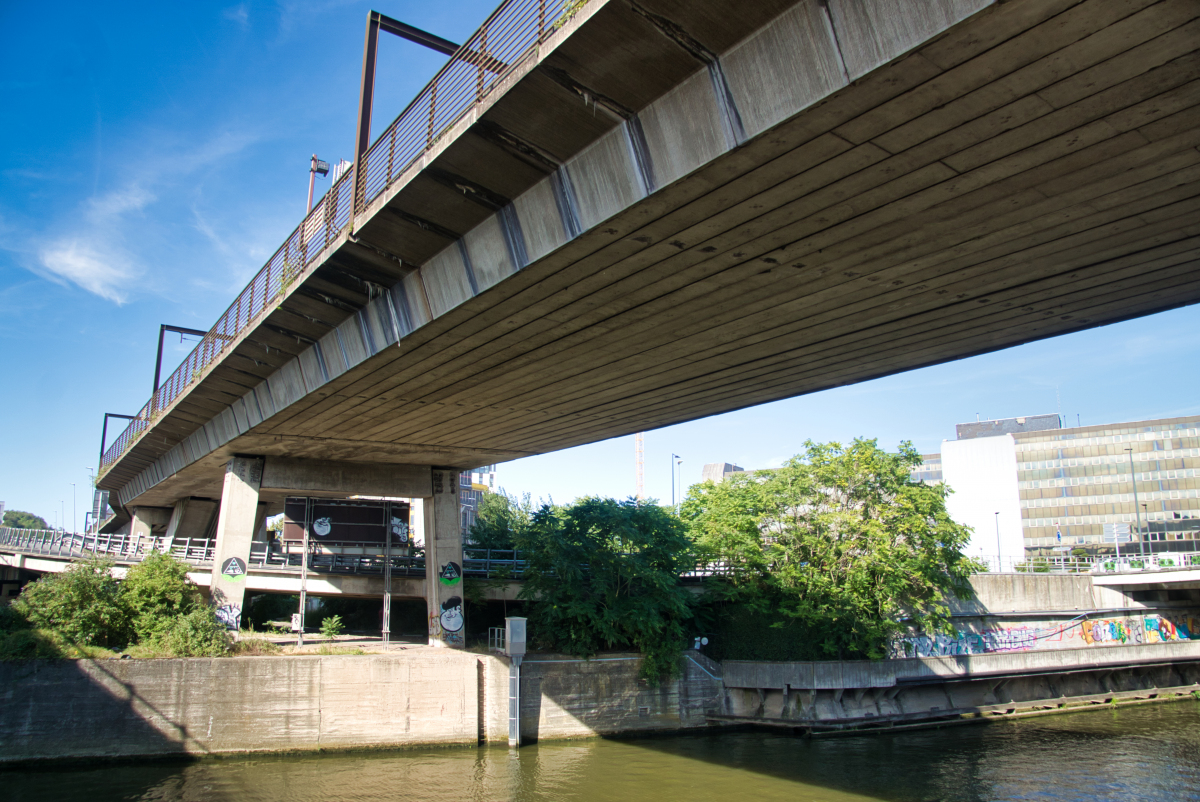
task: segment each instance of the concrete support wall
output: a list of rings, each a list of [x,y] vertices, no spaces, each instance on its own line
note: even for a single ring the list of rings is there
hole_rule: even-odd
[[[256,458],[235,457],[227,464],[218,518],[215,549],[214,570],[211,587],[213,601],[217,605],[218,615],[231,630],[239,628],[246,584],[249,556],[259,512],[258,495],[262,476],[263,460]]]
[[[311,656],[164,660],[38,661],[0,664],[0,764],[37,759],[197,754],[507,742],[508,668],[506,659],[442,649],[419,649],[378,656]],[[716,666],[686,661],[683,678],[654,689],[638,679],[638,659],[583,661],[550,659],[530,665],[524,675],[522,729],[529,740],[705,726],[704,712],[716,712],[721,702]]]
[[[462,557],[462,538],[458,488],[459,484],[458,471],[449,469],[433,469],[432,474],[432,497],[427,499],[424,504],[427,599],[429,626],[429,645],[465,649],[463,602]]]

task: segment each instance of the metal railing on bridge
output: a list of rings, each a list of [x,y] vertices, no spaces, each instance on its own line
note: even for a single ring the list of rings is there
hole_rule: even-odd
[[[299,279],[310,264],[350,226],[354,215],[395,182],[518,66],[537,53],[537,48],[586,4],[586,0],[506,0],[456,52],[366,152],[361,164],[346,170],[285,241],[176,370],[164,382],[102,456],[99,470],[101,474],[117,461],[151,425],[158,415],[201,378],[203,372],[261,317],[273,310],[287,289]]]
[[[136,564],[154,550],[168,552],[177,559],[198,567],[211,567],[215,559],[215,540],[207,538],[177,539],[167,544],[164,537],[117,534],[66,533],[55,530],[35,530],[0,528],[0,550],[74,560],[97,557],[110,559],[119,564]],[[328,542],[309,547],[308,570],[317,573],[358,574],[383,574],[385,556],[381,548],[357,543]],[[463,565],[464,575],[471,578],[520,579],[527,563],[518,551],[464,548],[464,550]],[[282,570],[299,569],[303,563],[304,553],[300,542],[253,542],[248,563],[249,568]],[[393,576],[425,576],[426,568],[423,547],[396,548],[391,558]]]

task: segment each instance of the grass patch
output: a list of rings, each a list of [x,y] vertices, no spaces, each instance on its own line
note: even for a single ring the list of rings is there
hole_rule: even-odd
[[[266,656],[279,654],[283,651],[280,645],[262,638],[248,638],[235,642],[231,647],[231,656]]]
[[[109,659],[119,657],[119,653],[103,647],[71,643],[65,640],[62,635],[53,630],[38,628],[29,628],[0,633],[0,661],[18,661],[38,659]]]
[[[317,654],[324,655],[362,655],[367,653],[359,647],[341,647],[324,644],[317,649]]]

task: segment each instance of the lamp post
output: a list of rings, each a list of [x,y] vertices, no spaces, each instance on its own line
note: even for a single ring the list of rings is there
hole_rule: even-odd
[[[676,506],[676,461],[680,459],[677,454],[671,453],[671,476],[672,498],[672,506]]]
[[[318,173],[323,176],[327,175],[329,171],[329,164],[321,160],[313,153],[310,162],[310,179],[306,209],[306,215],[311,211],[314,193],[315,177]]]
[[[997,541],[998,567],[997,573],[1002,572],[1002,555],[1000,534],[999,525],[999,511],[994,513],[995,517],[995,525]]]
[[[678,479],[679,499],[679,503],[682,504],[682,475],[681,470],[682,460],[683,459],[674,454],[675,462],[673,468],[676,470]],[[676,510],[678,513],[678,508]]]
[[[1134,472],[1133,449],[1131,447],[1125,449],[1129,454],[1131,474],[1131,480],[1133,487],[1133,493],[1135,508],[1135,513],[1139,538],[1139,554],[1144,560],[1145,556],[1145,537],[1141,530],[1141,514],[1138,505],[1138,499],[1136,483],[1136,473]]]
[[[72,526],[72,533],[74,533],[77,527],[76,525],[77,519],[76,492],[76,484],[71,482],[72,490],[73,505]]]

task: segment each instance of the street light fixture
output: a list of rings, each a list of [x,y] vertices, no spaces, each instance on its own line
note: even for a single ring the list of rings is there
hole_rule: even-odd
[[[77,527],[76,525],[77,519],[76,490],[76,484],[71,482],[72,490],[73,505],[72,528],[72,533],[74,533]]]
[[[317,154],[312,154],[310,162],[310,179],[306,209],[306,215],[312,210],[315,180],[317,173],[324,177],[329,174],[329,163],[325,161],[318,159]]]

